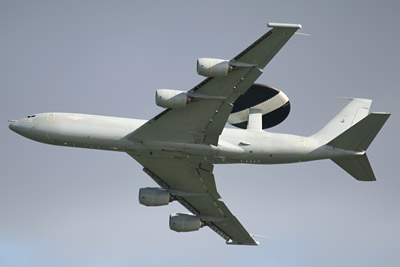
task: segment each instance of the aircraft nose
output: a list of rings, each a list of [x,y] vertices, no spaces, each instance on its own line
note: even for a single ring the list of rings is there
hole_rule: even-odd
[[[9,125],[10,130],[14,131],[14,132],[18,133],[18,121],[14,120],[9,120],[9,122],[11,122]]]
[[[24,119],[20,119],[22,120],[13,121],[15,120],[9,122],[11,122],[9,125],[10,130],[11,130],[18,134],[28,138],[33,139],[35,134],[34,127]]]

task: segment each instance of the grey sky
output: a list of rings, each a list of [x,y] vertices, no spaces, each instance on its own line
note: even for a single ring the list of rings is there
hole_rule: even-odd
[[[399,266],[400,240],[400,181],[398,173],[399,129],[400,39],[398,27],[399,1],[77,1],[3,1],[0,6],[0,123],[1,150],[0,155],[0,266],[147,266],[180,264],[190,260],[192,266],[202,266],[209,263],[234,266]],[[333,96],[365,97],[374,99],[372,111],[391,111],[392,115],[369,149],[368,155],[378,180],[371,183],[358,182],[330,161],[275,166],[235,165],[215,166],[217,186],[224,201],[250,233],[272,236],[262,240],[259,247],[226,246],[221,238],[208,228],[193,233],[179,234],[168,230],[168,217],[170,213],[187,211],[177,203],[161,208],[146,208],[137,202],[139,187],[154,186],[153,182],[129,156],[119,153],[49,146],[23,138],[8,129],[7,119],[19,119],[29,114],[43,112],[72,112],[149,119],[162,111],[153,103],[156,88],[189,90],[203,79],[196,74],[195,66],[197,57],[232,58],[268,30],[267,22],[302,23],[303,29],[299,32],[310,33],[312,37],[294,36],[268,66],[257,82],[272,85],[284,91],[291,100],[292,110],[287,120],[271,131],[309,135],[318,130],[334,116],[347,102]]]

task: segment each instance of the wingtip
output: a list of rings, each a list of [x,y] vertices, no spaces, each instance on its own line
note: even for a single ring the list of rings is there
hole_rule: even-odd
[[[244,243],[240,243],[235,241],[231,239],[230,239],[226,241],[226,244],[229,245],[243,245],[258,246],[260,243],[258,241],[252,240],[253,242]]]
[[[268,23],[267,26],[273,28],[292,28],[301,29],[302,27],[302,25],[300,24],[295,24],[279,23]]]

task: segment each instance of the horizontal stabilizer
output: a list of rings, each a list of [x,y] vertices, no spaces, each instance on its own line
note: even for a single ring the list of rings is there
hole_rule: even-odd
[[[348,173],[356,179],[360,181],[376,181],[376,179],[366,154],[360,156],[359,155],[355,156],[340,158],[332,159],[332,162],[333,161]]]
[[[391,115],[387,113],[372,113],[342,133],[327,144],[328,145],[336,148],[340,148],[345,150],[356,151],[365,151],[369,146],[388,118]]]

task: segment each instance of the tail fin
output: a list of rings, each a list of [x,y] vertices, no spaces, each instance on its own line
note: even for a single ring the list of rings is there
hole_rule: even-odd
[[[351,156],[344,156],[332,158],[330,159],[356,179],[362,181],[375,181],[376,179],[366,154],[365,152],[390,115],[387,113],[374,113],[368,114],[372,101],[367,99],[354,99],[331,121],[319,132],[311,137],[318,139],[323,144],[336,148],[353,152]]]
[[[311,137],[320,141],[321,143],[326,144],[334,138],[342,133],[361,120],[367,116],[369,112],[372,101],[373,100],[357,98],[353,100],[343,109],[324,127],[320,131]]]

